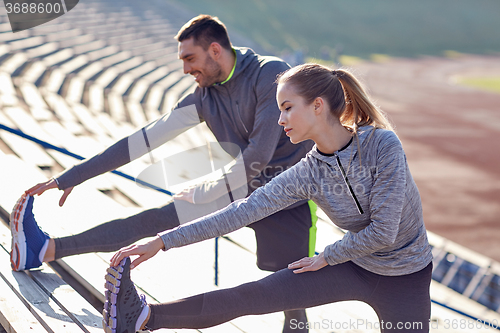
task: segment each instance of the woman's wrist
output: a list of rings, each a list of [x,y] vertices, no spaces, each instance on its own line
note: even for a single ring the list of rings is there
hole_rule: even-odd
[[[162,238],[158,235],[157,235],[155,239],[152,241],[156,249],[157,248],[159,250],[165,250],[165,245]]]

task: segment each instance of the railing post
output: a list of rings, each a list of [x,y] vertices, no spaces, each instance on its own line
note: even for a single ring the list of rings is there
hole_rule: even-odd
[[[219,237],[216,237],[215,240],[215,254],[214,271],[214,282],[217,287],[218,285],[218,245]]]

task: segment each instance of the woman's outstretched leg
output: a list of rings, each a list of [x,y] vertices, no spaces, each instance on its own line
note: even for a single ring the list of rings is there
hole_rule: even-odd
[[[432,268],[431,264],[419,272],[402,276],[382,276],[368,271],[350,262],[332,266],[327,266],[317,271],[295,274],[292,270],[284,269],[257,281],[248,283],[232,288],[214,291],[167,303],[146,305],[140,299],[130,278],[130,261],[127,256],[118,267],[110,267],[106,276],[106,302],[103,315],[105,326],[120,333],[138,327],[145,327],[153,330],[161,328],[205,328],[218,325],[244,315],[257,315],[288,310],[301,309],[340,301],[355,300],[366,302],[372,306],[378,314],[383,333],[399,330],[417,332],[427,332],[430,313],[429,285]],[[420,325],[408,328],[409,323]],[[403,327],[396,326],[403,322]]]
[[[214,326],[244,315],[256,315],[288,310],[300,309],[345,300],[366,300],[377,283],[376,275],[366,271],[349,262],[342,264],[323,268],[318,271],[296,274],[288,269],[284,269],[257,281],[244,284],[234,288],[224,289],[206,293],[173,302],[160,304],[150,304],[151,315],[146,327],[151,329],[166,328],[204,328]]]

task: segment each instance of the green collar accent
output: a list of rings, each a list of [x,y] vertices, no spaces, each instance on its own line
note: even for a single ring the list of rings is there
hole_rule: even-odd
[[[225,81],[224,81],[219,84],[223,84],[229,81],[232,77],[234,73],[236,65],[237,59],[236,51],[233,47],[233,51],[235,55],[235,61],[232,69],[228,77]]]

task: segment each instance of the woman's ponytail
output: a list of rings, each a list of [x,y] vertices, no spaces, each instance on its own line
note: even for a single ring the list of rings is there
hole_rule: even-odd
[[[346,70],[343,69],[333,70],[332,72],[339,80],[343,88],[346,102],[346,106],[342,113],[339,115],[339,119],[342,124],[356,132],[358,127],[369,125],[379,128],[393,130],[392,126],[383,112],[371,101],[360,82],[356,78],[353,74]]]

